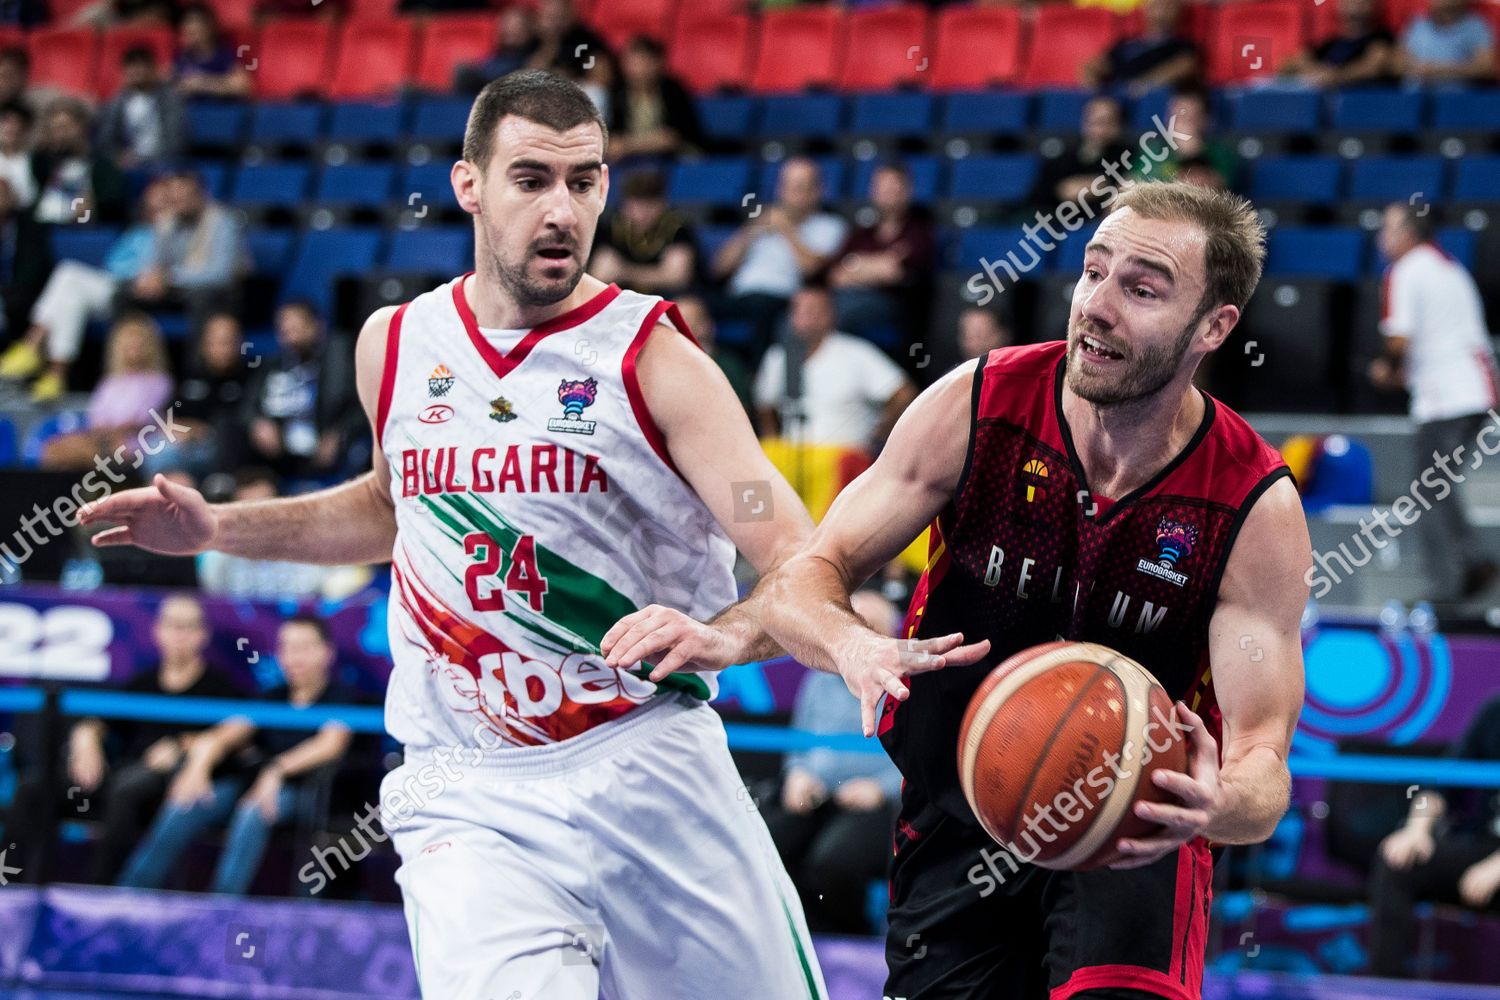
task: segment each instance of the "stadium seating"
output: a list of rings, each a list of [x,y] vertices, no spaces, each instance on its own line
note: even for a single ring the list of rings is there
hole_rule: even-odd
[[[413,69],[416,51],[416,31],[410,19],[392,17],[384,20],[350,20],[342,26],[327,94],[336,99],[380,97],[393,94],[405,84]]]
[[[976,136],[990,136],[1024,131],[1030,124],[1031,98],[1029,94],[1018,92],[971,92],[950,94],[943,99],[939,127],[943,133],[953,135],[972,134]]]
[[[751,19],[743,14],[730,13],[721,15],[684,16],[680,19],[670,47],[668,61],[669,70],[681,78],[686,86],[697,92],[704,93],[727,88],[744,88],[748,83],[754,51]]]
[[[229,151],[235,149],[243,142],[250,111],[246,105],[236,102],[197,100],[187,103],[188,128],[192,147],[199,150]]]
[[[1282,226],[1274,229],[1268,233],[1266,275],[1325,278],[1336,281],[1356,281],[1364,269],[1365,234],[1357,229],[1329,227],[1319,228]]]
[[[842,126],[844,99],[838,94],[788,94],[766,97],[761,102],[761,114],[759,120],[759,132],[762,136],[808,140],[815,137],[826,140],[838,132]]]
[[[935,113],[936,99],[928,93],[903,91],[904,92],[861,95],[853,98],[847,133],[850,137],[868,137],[925,136],[930,132]]]
[[[102,267],[107,253],[122,231],[120,227],[88,225],[84,226],[57,226],[51,228],[52,252],[55,260],[73,260],[96,267]]]
[[[469,226],[420,228],[392,235],[383,264],[387,269],[422,273],[437,273],[451,276],[461,274],[472,268],[473,231]]]
[[[843,23],[839,10],[819,7],[799,8],[768,11],[761,19],[759,48],[750,81],[750,88],[759,93],[786,93],[831,86],[836,79],[842,60]]]
[[[333,304],[335,282],[339,277],[366,272],[375,265],[383,234],[378,229],[350,227],[306,232],[286,275],[282,288],[282,301],[301,299],[309,301],[324,314],[328,314]]]
[[[981,7],[951,6],[940,9],[936,19],[934,64],[929,68],[928,87],[940,91],[962,91],[1012,83],[1020,72],[1024,34],[1023,22],[1019,10],[1013,7]]]
[[[99,55],[97,86],[98,97],[108,99],[120,88],[122,73],[122,58],[127,51],[137,47],[145,47],[152,51],[158,72],[165,73],[172,65],[174,50],[174,38],[170,29],[160,28],[119,27],[103,33]]]
[[[1241,83],[1274,75],[1285,61],[1306,45],[1303,11],[1295,0],[1252,0],[1248,2],[1223,5],[1218,9],[1207,55],[1206,76],[1212,84]]]
[[[284,99],[323,93],[327,84],[335,38],[335,27],[328,21],[304,19],[281,19],[271,21],[260,30],[257,42],[253,49],[259,60],[258,69],[252,75],[256,96],[262,99]]]
[[[284,102],[260,101],[255,104],[251,117],[248,141],[253,145],[277,148],[292,147],[308,147],[319,141],[323,134],[324,105],[308,101]]]
[[[915,85],[931,70],[932,52],[926,9],[913,5],[854,9],[847,19],[847,51],[854,55],[845,59],[837,86],[846,91],[869,91],[891,89],[905,85]]]
[[[100,44],[99,35],[90,28],[43,28],[29,33],[28,50],[31,62],[30,79],[33,83],[53,87],[76,95],[89,96],[95,95]]]
[[[673,165],[669,178],[667,195],[672,204],[687,208],[720,205],[729,201],[737,204],[744,193],[750,193],[751,166],[743,157],[724,157],[682,162]]]
[[[1055,4],[1042,6],[1038,9],[1032,31],[1032,39],[1047,39],[1046,44],[1034,44],[1030,47],[1020,78],[1022,85],[1030,87],[1055,86],[1073,86],[1079,83],[1084,64],[1105,51],[1120,37],[1119,24],[1113,15],[1101,8],[1078,8]]]
[[[617,51],[635,35],[644,35],[666,41],[670,24],[677,9],[677,0],[610,0],[593,5],[588,18],[592,25]]]
[[[344,164],[324,168],[314,187],[312,198],[314,203],[320,206],[377,208],[387,203],[392,196],[396,170],[392,164]]]
[[[393,147],[410,132],[405,128],[406,106],[398,101],[339,101],[332,104],[323,138],[331,142],[358,144],[378,144]]]
[[[445,92],[451,87],[455,71],[462,65],[482,62],[493,50],[496,25],[493,15],[447,15],[435,16],[428,20],[421,33],[415,72],[415,85],[428,91]]]
[[[305,163],[290,162],[286,163],[246,164],[236,172],[229,199],[238,206],[247,208],[274,207],[295,208],[300,206],[306,195],[311,171]]]
[[[911,176],[913,202],[922,205],[932,205],[938,200],[942,179],[942,161],[936,156],[922,154],[899,158]],[[849,197],[862,202],[867,200],[871,177],[881,161],[870,159],[856,162],[847,191]]]

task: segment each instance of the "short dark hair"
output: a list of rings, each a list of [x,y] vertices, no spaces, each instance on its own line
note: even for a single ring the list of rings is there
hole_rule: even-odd
[[[316,304],[311,299],[294,297],[284,300],[278,307],[277,311],[288,309],[294,309],[304,312],[317,322],[322,322],[322,315]]]
[[[627,50],[635,50],[652,56],[659,59],[664,58],[665,54],[665,48],[659,40],[649,35],[641,34],[632,37],[626,46]]]
[[[665,182],[661,174],[654,170],[639,170],[629,174],[624,180],[622,187],[624,197],[633,199],[660,200],[665,197],[666,189]]]
[[[473,103],[467,123],[462,152],[464,159],[485,171],[493,152],[496,131],[503,118],[513,115],[564,132],[583,124],[592,123],[598,125],[607,150],[608,130],[602,115],[587,94],[575,83],[544,70],[520,70],[491,81],[480,92]]]
[[[24,47],[13,45],[0,49],[0,62],[11,62],[17,64],[23,73],[29,73],[31,65],[29,53]]]
[[[14,116],[20,118],[23,128],[30,128],[34,121],[34,114],[28,106],[18,101],[11,101],[0,105],[0,117]]]
[[[298,613],[289,617],[283,622],[283,626],[292,625],[305,625],[314,629],[318,634],[321,641],[327,645],[332,645],[331,632],[327,623],[324,619],[308,613]]]
[[[154,68],[156,64],[156,55],[153,49],[144,45],[136,45],[128,48],[123,52],[121,60],[122,67],[137,64],[143,64]]]
[[[1430,206],[1425,205],[1419,206],[1413,201],[1391,203],[1390,207],[1395,208],[1400,212],[1404,224],[1417,240],[1424,242],[1432,240],[1435,230]]]

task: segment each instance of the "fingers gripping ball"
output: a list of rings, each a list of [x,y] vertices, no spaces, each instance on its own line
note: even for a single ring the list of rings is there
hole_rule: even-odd
[[[961,725],[958,752],[960,779],[967,801],[986,831],[1021,860],[1059,870],[1083,870],[1108,865],[1119,858],[1115,846],[1120,839],[1150,836],[1161,828],[1134,815],[1134,802],[1171,800],[1149,777],[1158,768],[1185,772],[1187,763],[1186,733],[1174,721],[1173,703],[1156,679],[1141,665],[1107,647],[1091,643],[1053,642],[1026,649],[997,666],[973,695]]]

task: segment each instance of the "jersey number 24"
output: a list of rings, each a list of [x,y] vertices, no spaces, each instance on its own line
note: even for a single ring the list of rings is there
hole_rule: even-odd
[[[492,579],[499,571],[501,560],[501,546],[487,533],[475,532],[464,536],[465,555],[480,557],[465,572],[465,590],[473,608],[479,611],[501,611],[505,609],[504,590],[523,593],[534,612],[542,612],[548,584],[537,568],[534,536],[521,534],[509,554],[508,567],[502,585],[496,585]]]

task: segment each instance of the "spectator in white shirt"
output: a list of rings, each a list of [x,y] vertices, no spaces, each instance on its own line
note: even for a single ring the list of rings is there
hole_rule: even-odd
[[[787,347],[775,345],[766,351],[756,378],[754,390],[759,426],[764,436],[782,435],[796,443],[853,447],[877,453],[898,417],[916,396],[916,388],[898,366],[872,344],[834,329],[836,310],[828,289],[809,285],[794,293],[790,311],[790,365]]]
[[[714,279],[726,280],[728,296],[724,310],[726,316],[748,319],[755,326],[752,360],[772,341],[789,300],[807,278],[820,272],[843,243],[848,224],[837,215],[818,211],[823,198],[822,176],[816,163],[804,157],[792,157],[783,164],[777,180],[777,199],[774,204],[749,208],[753,216],[720,249],[712,265]]]
[[[1490,410],[1498,405],[1496,365],[1478,289],[1466,269],[1432,243],[1432,225],[1426,211],[1403,202],[1387,206],[1379,239],[1388,261],[1381,332],[1385,335],[1385,354],[1371,362],[1369,377],[1378,388],[1406,388],[1410,393],[1410,413],[1416,425],[1416,476],[1420,477],[1444,458],[1463,465]],[[1436,599],[1472,598],[1496,578],[1497,568],[1472,531],[1460,495],[1435,501],[1416,524]],[[1456,494],[1463,481],[1455,480],[1452,487]]]

